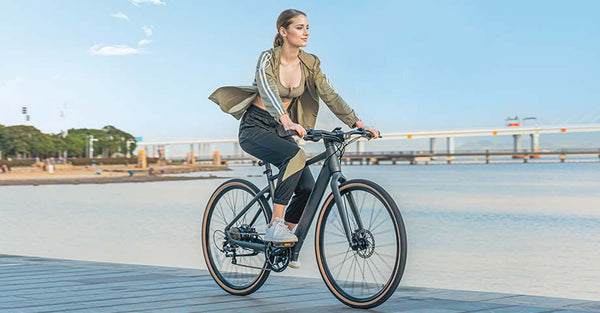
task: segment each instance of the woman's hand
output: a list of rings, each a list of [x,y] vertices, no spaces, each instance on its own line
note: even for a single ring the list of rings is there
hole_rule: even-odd
[[[285,130],[290,131],[296,131],[300,137],[304,137],[307,133],[307,132],[304,128],[304,127],[299,124],[292,122],[288,115],[286,114],[285,114],[279,117]]]
[[[355,124],[356,127],[365,129],[373,134],[373,139],[375,139],[379,138],[379,131],[377,131],[374,127],[370,126],[366,126],[363,122],[359,120]]]

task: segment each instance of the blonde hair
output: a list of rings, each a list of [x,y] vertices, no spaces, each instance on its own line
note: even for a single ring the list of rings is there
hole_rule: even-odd
[[[293,9],[288,9],[283,11],[282,11],[277,19],[276,24],[277,33],[274,39],[273,47],[277,47],[282,46],[284,42],[284,38],[280,35],[279,30],[282,27],[286,29],[292,23],[292,19],[298,15],[302,15],[306,17],[305,13],[299,10]]]

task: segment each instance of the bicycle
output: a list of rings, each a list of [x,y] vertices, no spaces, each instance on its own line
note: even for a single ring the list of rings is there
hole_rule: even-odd
[[[346,305],[356,308],[370,308],[383,304],[395,291],[404,273],[407,251],[405,227],[396,203],[384,189],[373,182],[364,179],[346,180],[341,171],[341,159],[347,146],[362,137],[371,138],[373,134],[363,129],[356,129],[345,133],[338,127],[332,131],[318,130],[308,130],[304,140],[316,142],[323,140],[325,151],[307,161],[306,166],[324,161],[314,187],[295,231],[298,241],[294,243],[273,243],[263,241],[264,231],[271,219],[271,208],[268,201],[272,198],[275,188],[274,182],[279,174],[273,175],[270,164],[260,161],[260,166],[264,165],[268,185],[261,190],[251,182],[241,179],[232,179],[225,182],[216,189],[208,202],[204,216],[202,233],[203,253],[210,274],[221,288],[233,295],[248,295],[259,289],[267,279],[271,271],[278,272],[285,270],[291,260],[297,260],[302,246],[328,185],[332,189],[321,208],[316,225],[315,244],[317,263],[321,275],[326,285],[336,298]]]

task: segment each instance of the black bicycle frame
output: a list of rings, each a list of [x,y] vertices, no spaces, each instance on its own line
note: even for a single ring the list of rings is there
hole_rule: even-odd
[[[343,183],[345,179],[341,172],[341,165],[336,153],[333,141],[324,139],[325,151],[307,161],[306,166],[325,160],[303,212],[296,228],[295,234],[298,240],[293,247],[292,256],[292,260],[297,260],[298,256],[308,232],[328,185],[329,183],[331,188],[344,230],[349,245],[353,245],[350,228],[344,205],[339,190],[339,184]],[[252,249],[258,251],[265,251],[266,247],[265,243],[260,243],[238,240],[232,238],[228,231],[253,205],[257,201],[266,194],[270,196],[274,194],[274,185],[273,181],[278,178],[278,175],[271,175],[271,170],[268,164],[265,173],[268,178],[268,186],[261,190],[237,215],[228,225],[225,230],[229,241],[242,247]],[[359,228],[362,229],[362,222],[359,215],[358,209],[350,193],[347,198],[350,208]],[[260,216],[260,209],[249,224],[252,225]]]

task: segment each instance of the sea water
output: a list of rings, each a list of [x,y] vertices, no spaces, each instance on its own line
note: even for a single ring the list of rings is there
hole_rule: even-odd
[[[406,226],[408,241],[408,257],[402,285],[499,292],[600,300],[600,177],[600,163],[561,163],[531,164],[399,165],[343,166],[344,175],[349,179],[360,178],[373,180],[388,190],[399,206]],[[0,253],[72,259],[183,267],[206,268],[202,255],[201,228],[204,210],[211,193],[226,179],[89,185],[0,186]],[[314,227],[312,227],[301,254],[302,269],[289,269],[280,275],[317,276],[314,248]],[[262,187],[266,184],[259,167],[247,166],[234,166],[232,171],[190,174],[204,176],[212,175],[245,178]],[[311,166],[315,178],[320,168]]]

